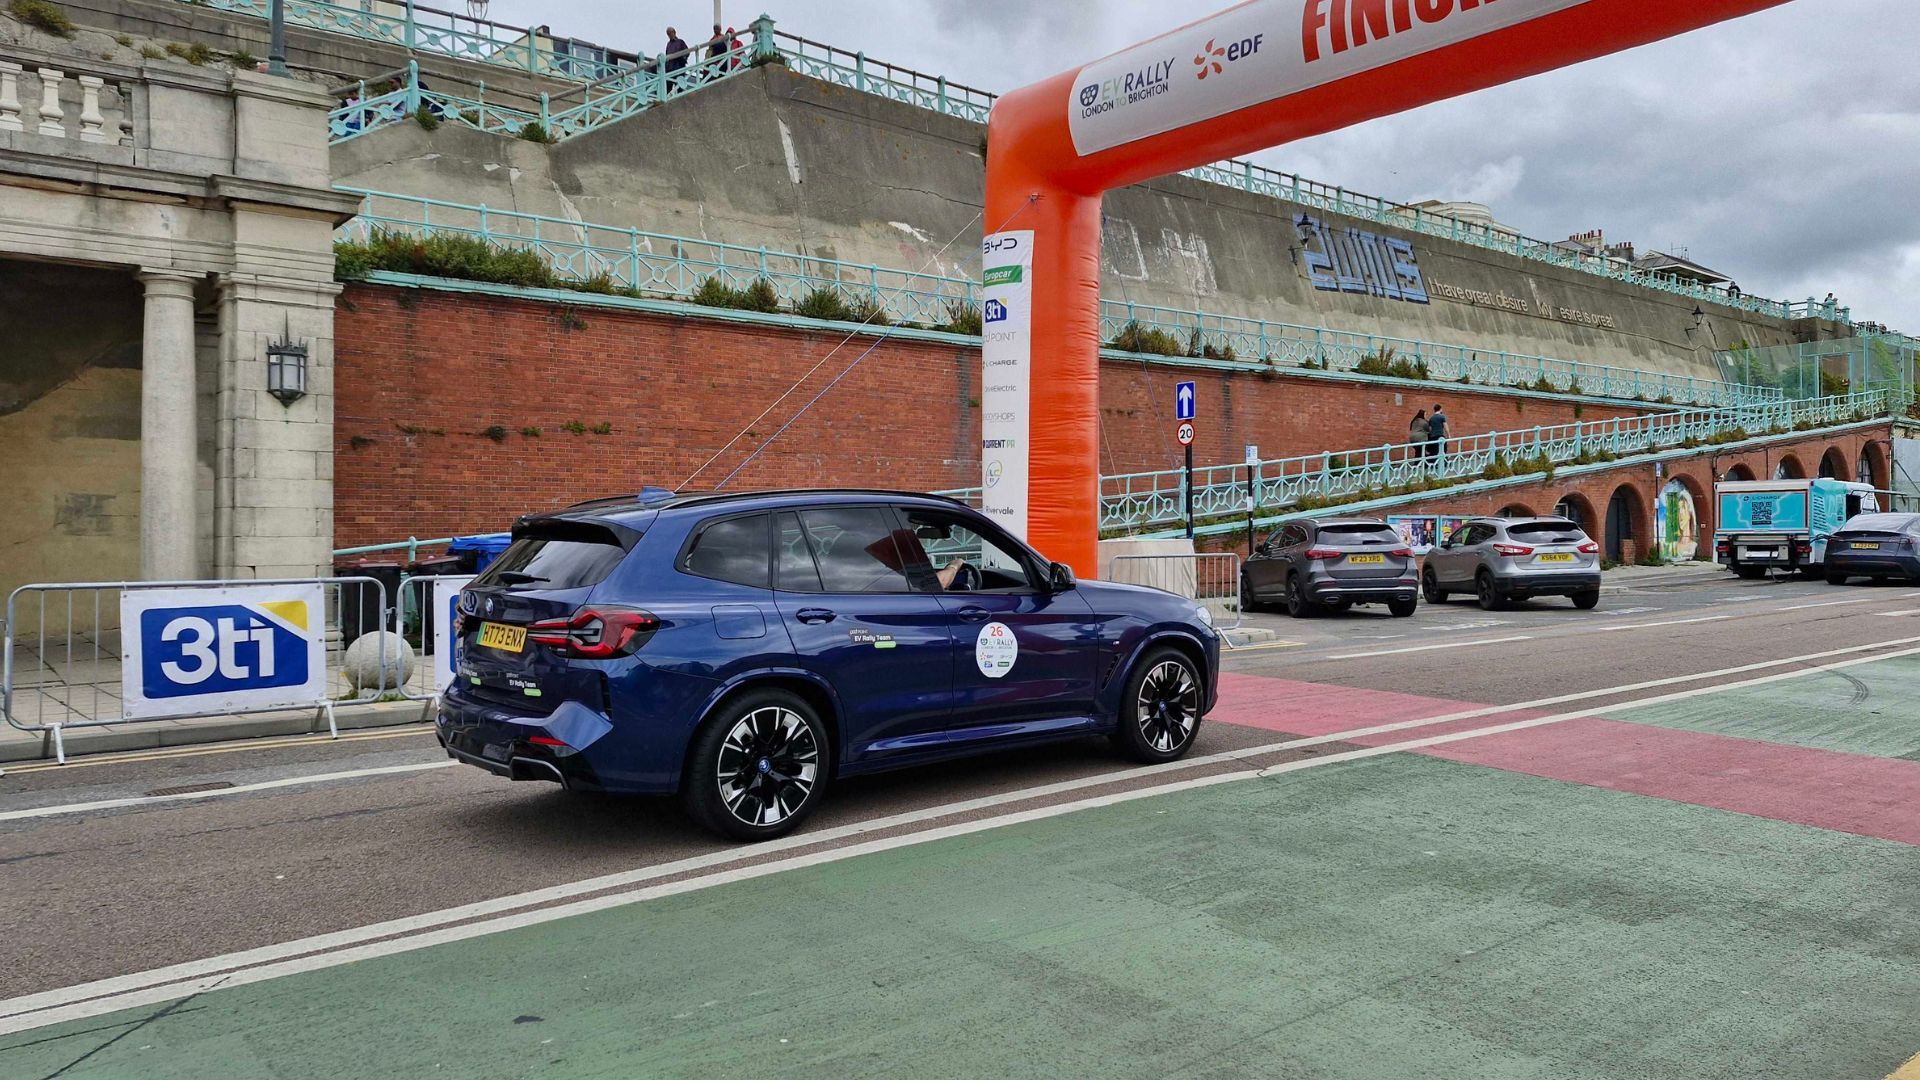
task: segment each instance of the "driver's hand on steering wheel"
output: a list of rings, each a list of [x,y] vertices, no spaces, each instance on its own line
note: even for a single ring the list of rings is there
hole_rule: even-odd
[[[967,564],[964,559],[954,558],[942,569],[937,572],[937,578],[943,590],[951,590],[961,570],[965,568]]]

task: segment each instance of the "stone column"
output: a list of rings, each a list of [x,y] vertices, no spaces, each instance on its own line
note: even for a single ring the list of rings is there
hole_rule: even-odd
[[[141,569],[145,580],[184,580],[198,578],[196,502],[196,463],[197,459],[195,293],[196,276],[172,271],[145,271],[138,276],[145,287],[142,387]]]

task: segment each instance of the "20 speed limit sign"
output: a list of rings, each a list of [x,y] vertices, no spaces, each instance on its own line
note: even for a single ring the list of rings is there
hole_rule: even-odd
[[[1177,438],[1180,445],[1185,446],[1191,446],[1195,440],[1195,428],[1192,422],[1182,422],[1177,429]]]

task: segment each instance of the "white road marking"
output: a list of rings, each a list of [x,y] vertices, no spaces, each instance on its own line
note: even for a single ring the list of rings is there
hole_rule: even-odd
[[[1586,628],[1591,633],[1610,632],[1692,624],[1730,620],[1737,617],[1732,615],[1720,615],[1637,624],[1609,625]]]
[[[1859,598],[1853,599],[1794,605],[1781,607],[1773,610],[1782,612],[1858,604],[1873,602],[1874,598]]]
[[[1656,613],[1665,609],[1650,607],[1636,607],[1610,610],[1602,613],[1606,615],[1617,617],[1636,614]]]
[[[1907,617],[1920,615],[1920,609],[1911,609],[1903,611],[1883,612],[1875,613],[1883,617]]]
[[[232,796],[246,793],[363,777],[409,773],[451,767],[459,762],[444,760],[424,763],[381,767],[339,772],[299,776],[212,790],[157,796],[129,797],[91,802],[62,804],[0,812],[0,822],[121,808]]]
[[[1430,645],[1333,655],[1325,658],[1329,660],[1339,660],[1358,659],[1448,649],[1452,649],[1528,641],[1533,640],[1531,636],[1513,636],[1503,638],[1443,643]]]
[[[910,847],[1024,822],[1041,821],[1089,809],[1270,776],[1434,746],[1618,711],[1777,682],[1920,653],[1916,650],[1902,650],[1724,684],[1565,713],[1422,738],[1284,763],[1270,767],[1215,774],[1100,796],[969,821],[813,853],[653,886],[511,915],[378,942],[368,942],[378,925],[283,945],[271,945],[243,953],[126,976],[0,1002],[0,1036],[156,1003],[331,967],[504,932],[609,909],[767,876],[903,847]],[[816,844],[827,834],[813,834],[751,847],[737,847],[630,874],[611,874],[635,882],[689,869],[695,865],[716,865],[803,844]],[[1896,642],[1885,642],[1880,646],[1862,646],[1765,663],[1754,667],[1772,667],[1856,651],[1873,650]],[[246,957],[264,957],[273,952],[293,958],[249,969],[235,970]],[[1297,746],[1352,737],[1358,732],[1342,732],[1283,746]],[[201,969],[196,976],[178,976],[160,985],[154,976],[184,969]],[[536,894],[524,894],[520,907],[535,902],[527,898],[555,893],[573,886],[559,886]],[[434,919],[446,913],[432,913],[409,920],[397,920],[381,926]],[[323,940],[347,947],[333,951],[315,951]],[[516,897],[502,897],[485,905],[467,905],[466,911],[503,903]],[[1678,677],[1680,681],[1727,673],[1705,673]],[[1497,711],[1512,711],[1520,705],[1502,705]],[[1588,692],[1588,697],[1618,691]],[[955,812],[941,808],[939,818]],[[109,990],[109,986],[120,986],[128,990]],[[1443,723],[1436,718],[1422,723]]]
[[[328,967],[512,929],[792,869],[1148,797],[1408,749],[1678,699],[1920,653],[1910,649],[1670,695],[1307,760],[1262,770],[1248,769],[1007,814],[730,871],[408,937],[375,939],[728,863],[870,831],[1137,776],[1384,732],[1540,707],[1918,643],[1920,638],[1906,638],[1772,661],[1410,721],[1231,752],[1118,774],[1107,774],[938,807],[751,846],[730,848],[675,862],[358,928],[0,1001],[0,1035]]]

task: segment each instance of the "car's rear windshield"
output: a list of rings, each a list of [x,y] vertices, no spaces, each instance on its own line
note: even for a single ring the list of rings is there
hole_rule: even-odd
[[[521,533],[502,555],[477,578],[474,585],[545,590],[585,589],[603,582],[627,555],[615,534],[606,528],[588,525],[540,527]]]
[[[1370,523],[1343,523],[1320,526],[1317,531],[1318,538],[1328,543],[1353,545],[1398,544],[1403,540],[1396,531],[1385,525]]]
[[[1577,524],[1565,521],[1520,522],[1511,526],[1507,529],[1509,536],[1537,541],[1544,541],[1552,539],[1571,541],[1583,539],[1585,534]]]
[[[1858,516],[1846,522],[1844,529],[1848,532],[1901,532],[1911,529],[1917,519],[1917,515],[1905,514],[1868,514]]]

